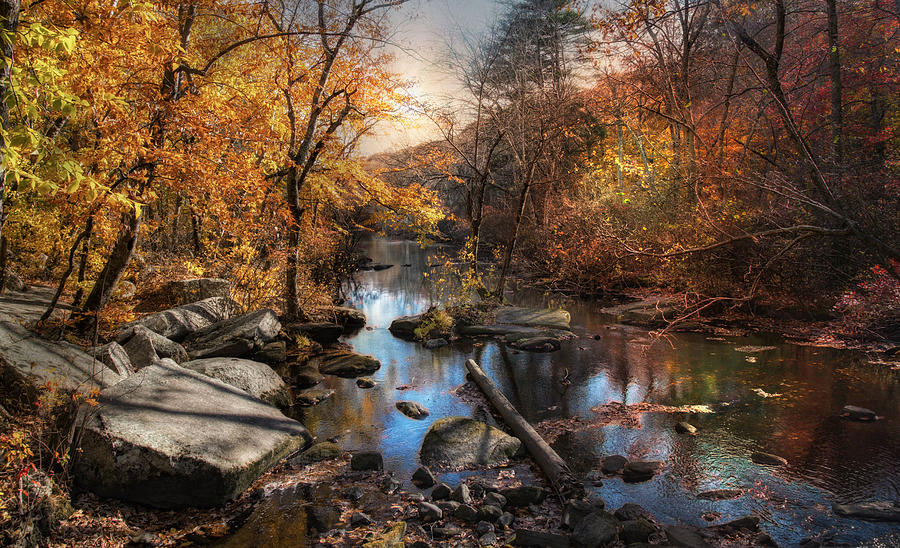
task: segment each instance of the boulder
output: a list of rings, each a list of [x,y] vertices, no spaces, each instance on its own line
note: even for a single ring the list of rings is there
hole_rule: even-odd
[[[369,389],[375,387],[376,384],[374,380],[369,377],[361,377],[356,380],[356,384],[359,388],[364,389]]]
[[[380,369],[381,365],[377,359],[370,355],[365,355],[350,351],[339,351],[335,352],[331,352],[322,357],[319,366],[319,373],[333,375],[345,378],[354,378],[370,374]]]
[[[114,341],[107,344],[89,349],[88,352],[91,356],[98,360],[115,372],[124,378],[129,376],[135,372],[134,368],[127,353],[123,347]]]
[[[193,278],[189,279],[170,281],[166,286],[166,291],[174,297],[176,304],[186,304],[214,297],[230,298],[233,286],[233,284],[228,280],[216,278]]]
[[[521,350],[533,352],[552,352],[557,351],[561,348],[561,344],[560,340],[552,337],[543,336],[515,340],[509,344],[511,347]]]
[[[295,371],[292,378],[294,386],[301,389],[306,389],[318,385],[324,378],[319,372],[317,368],[309,366],[304,366]]]
[[[532,327],[545,327],[563,330],[568,330],[570,322],[570,315],[567,311],[560,309],[540,309],[513,307],[502,307],[496,310],[495,317],[496,323],[501,324],[508,324]]]
[[[751,454],[751,458],[752,462],[762,465],[778,466],[787,465],[788,461],[784,458],[773,454],[758,451]]]
[[[500,493],[505,498],[508,505],[516,507],[526,507],[532,504],[540,504],[545,498],[546,494],[543,488],[536,486],[520,486],[501,490]]]
[[[847,518],[871,521],[892,522],[900,522],[900,501],[878,501],[876,502],[870,502],[850,504],[833,504],[832,508],[835,514]]]
[[[453,491],[451,494],[451,500],[458,502],[462,504],[472,504],[473,500],[470,491],[469,487],[464,483],[460,483]]]
[[[190,334],[216,323],[230,318],[240,311],[240,305],[231,299],[220,297],[211,298],[148,315],[122,330],[116,340],[121,344],[126,341],[132,336],[134,325],[141,325],[158,334],[177,342],[181,341]]]
[[[475,507],[470,504],[462,503],[454,510],[453,515],[456,518],[467,523],[476,523],[478,520],[478,512]]]
[[[422,420],[429,416],[429,410],[417,402],[405,401],[400,401],[395,404],[396,408],[403,414],[408,417],[417,420]]]
[[[208,358],[185,362],[181,366],[219,380],[244,391],[257,398],[279,407],[286,407],[290,405],[291,398],[288,388],[280,376],[266,364],[254,361],[236,358]]]
[[[343,333],[343,328],[340,324],[324,322],[315,322],[313,323],[296,323],[285,326],[285,331],[289,333],[296,333],[321,344],[326,345],[336,343]]]
[[[101,496],[118,498],[146,505],[164,508],[191,506],[204,507],[220,505],[235,497],[284,456],[309,444],[311,437],[303,425],[282,415],[277,409],[237,388],[218,380],[179,366],[170,360],[163,360],[145,368],[102,393],[99,406],[91,409],[83,433],[74,476],[79,487]]]
[[[367,320],[365,315],[362,311],[348,307],[338,307],[337,306],[320,309],[317,315],[325,318],[329,321],[339,324],[345,327],[361,327],[365,325]]]
[[[267,343],[251,357],[255,361],[261,362],[272,365],[276,365],[284,363],[287,359],[287,349],[285,341],[280,340],[276,340]]]
[[[411,478],[413,484],[420,489],[426,489],[431,487],[437,483],[437,480],[433,473],[426,467],[422,466],[416,469]]]
[[[383,457],[380,452],[370,451],[362,451],[353,454],[351,458],[351,469],[355,471],[366,471],[383,470]]]
[[[314,463],[339,457],[343,454],[339,446],[331,442],[325,442],[317,443],[308,448],[299,455],[291,459],[288,463],[293,467],[299,467]]]
[[[135,369],[138,370],[153,364],[161,358],[157,353],[152,339],[144,332],[135,334],[133,333],[132,337],[124,344],[123,348],[129,356],[130,361]]]
[[[502,507],[490,504],[483,504],[478,510],[478,519],[486,522],[493,523],[499,520],[503,513]]]
[[[424,318],[424,314],[417,315],[411,315],[399,317],[392,321],[389,330],[393,335],[408,338],[414,337],[414,332],[422,323]]]
[[[418,506],[418,514],[420,519],[425,523],[442,520],[443,515],[443,511],[435,505],[427,502],[420,502]]]
[[[646,481],[652,478],[662,467],[664,463],[657,461],[631,461],[624,467],[622,472],[624,481],[633,483]]]
[[[26,389],[34,395],[48,383],[65,392],[90,393],[93,387],[105,389],[121,381],[123,377],[108,367],[101,360],[96,360],[76,346],[63,343],[57,343],[45,340],[17,323],[9,321],[0,321],[0,370],[0,384],[5,389],[10,389],[10,384],[23,384]]]
[[[599,548],[609,546],[615,541],[620,524],[613,516],[606,512],[602,511],[595,511],[582,519],[574,529],[572,533],[572,540],[574,545],[583,548]]]
[[[607,474],[615,474],[620,472],[628,462],[626,457],[619,455],[612,455],[603,458],[601,465],[602,471]]]
[[[875,412],[869,409],[852,405],[847,405],[843,407],[840,416],[845,419],[860,422],[871,422],[877,420],[877,416]]]
[[[326,389],[312,390],[306,390],[295,395],[294,400],[296,404],[302,407],[309,407],[317,405],[330,398],[334,395],[335,391]]]
[[[431,497],[433,501],[445,500],[449,499],[452,493],[452,488],[445,483],[440,483],[432,490]]]
[[[267,343],[273,340],[279,333],[281,325],[273,311],[268,308],[254,312],[234,317],[215,323],[196,331],[187,337],[184,342],[192,359],[216,357],[243,357],[261,349]]]
[[[521,441],[487,424],[467,417],[446,417],[436,421],[431,425],[424,438],[420,450],[420,460],[425,465],[440,465],[452,467],[481,466],[492,467],[504,463],[521,449]]]
[[[182,345],[154,332],[143,326],[138,325],[133,328],[133,335],[131,339],[125,343],[124,347],[127,352],[132,341],[139,337],[144,339],[139,346],[147,346],[148,339],[155,353],[160,359],[169,358],[179,364],[188,360],[188,354]],[[149,363],[139,365],[133,358],[132,361],[138,369],[150,364]]]

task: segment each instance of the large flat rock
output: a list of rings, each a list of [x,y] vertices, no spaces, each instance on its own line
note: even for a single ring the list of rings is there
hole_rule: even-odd
[[[249,355],[261,349],[269,342],[275,339],[281,329],[281,325],[274,312],[268,308],[217,322],[192,333],[183,341],[191,359],[196,359],[214,357],[240,357]]]
[[[92,388],[105,389],[121,381],[123,377],[113,371],[98,359],[93,358],[76,346],[65,343],[56,343],[42,338],[15,322],[9,321],[0,321],[0,363],[5,364],[3,376],[11,376],[7,380],[14,382],[22,382],[36,390],[49,383],[58,389],[67,392],[89,393]]]
[[[501,307],[496,311],[495,316],[496,323],[501,324],[508,324],[532,327],[544,327],[565,330],[569,330],[570,319],[570,315],[568,311],[560,309],[544,309],[513,307]]]
[[[179,366],[170,360],[162,360],[142,370],[102,393],[99,406],[85,409],[90,414],[83,432],[80,455],[74,470],[76,485],[100,496],[113,497],[162,508],[193,506],[204,507],[219,505],[236,496],[283,457],[308,445],[312,438],[302,424],[286,417],[277,409],[241,390],[218,380]]]
[[[158,334],[177,342],[181,341],[191,334],[218,322],[229,319],[240,312],[241,308],[239,304],[227,297],[212,297],[200,301],[148,315],[122,330],[116,340],[121,344],[133,336],[133,325],[141,325]]]
[[[247,392],[253,396],[279,407],[285,407],[290,405],[290,393],[282,378],[267,364],[239,358],[218,357],[188,361],[181,366],[219,380]]]
[[[370,374],[380,369],[381,365],[380,361],[373,356],[350,351],[338,351],[327,353],[321,357],[319,365],[319,373],[333,375],[345,378],[354,378]]]

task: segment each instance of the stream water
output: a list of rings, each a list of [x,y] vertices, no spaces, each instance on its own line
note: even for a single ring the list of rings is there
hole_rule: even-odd
[[[392,336],[387,328],[395,317],[422,312],[431,304],[429,278],[440,275],[428,265],[437,262],[441,247],[420,248],[415,242],[374,240],[364,243],[363,252],[377,262],[396,265],[388,270],[359,272],[349,286],[350,304],[366,312],[368,326],[344,338],[359,351],[375,355],[382,363],[374,390],[359,390],[352,379],[329,378],[322,384],[337,391],[333,398],[305,412],[304,423],[319,440],[337,436],[345,450],[372,449],[383,452],[386,468],[405,482],[416,467],[419,444],[432,421],[449,415],[471,415],[474,409],[451,393],[465,381],[464,360],[474,357],[529,422],[572,417],[593,418],[592,407],[613,401],[673,405],[713,404],[718,412],[706,414],[645,413],[637,428],[610,426],[568,431],[556,440],[555,448],[579,474],[589,474],[606,454],[666,462],[666,469],[647,483],[627,484],[618,479],[604,479],[601,487],[593,487],[613,510],[626,502],[637,502],[666,524],[710,525],[700,515],[713,511],[722,515],[713,524],[750,514],[760,516],[763,528],[782,546],[794,546],[807,537],[855,546],[897,546],[900,541],[894,525],[835,518],[830,504],[900,498],[900,375],[853,352],[787,344],[776,337],[712,337],[701,334],[676,334],[666,339],[652,339],[647,330],[615,324],[591,302],[550,303],[543,296],[523,293],[511,296],[516,304],[535,306],[560,304],[570,311],[575,339],[564,342],[561,350],[550,354],[514,353],[495,340],[459,341],[436,351]],[[873,423],[857,423],[839,419],[838,412],[848,403],[873,409],[885,418]],[[409,419],[394,409],[398,400],[413,400],[429,408],[432,414],[423,422]],[[747,494],[734,500],[712,501],[697,499],[696,493],[719,488],[742,488]],[[749,457],[754,450],[782,455],[790,464],[771,468],[752,463]],[[678,435],[672,426],[685,419],[699,428],[697,436]],[[771,346],[770,350],[748,353],[735,350],[746,345]],[[445,477],[452,485],[460,476]]]

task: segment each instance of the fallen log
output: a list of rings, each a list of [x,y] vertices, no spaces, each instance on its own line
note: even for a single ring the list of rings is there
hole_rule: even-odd
[[[474,360],[468,359],[466,363],[466,367],[472,378],[485,395],[488,400],[497,411],[516,437],[520,439],[563,501],[582,497],[584,493],[583,485],[574,478],[566,463],[534,429],[519,413]]]

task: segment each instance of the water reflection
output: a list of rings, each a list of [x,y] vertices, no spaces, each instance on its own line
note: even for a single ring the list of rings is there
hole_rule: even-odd
[[[613,509],[625,502],[638,502],[666,522],[705,525],[700,515],[711,510],[722,514],[722,520],[752,513],[764,519],[764,527],[782,544],[796,544],[802,538],[830,530],[838,541],[859,544],[890,530],[890,526],[833,518],[830,503],[900,498],[900,382],[896,373],[876,368],[854,353],[786,344],[769,337],[732,337],[716,341],[699,334],[678,334],[667,340],[653,340],[644,329],[611,324],[594,303],[566,302],[577,338],[564,343],[561,351],[549,354],[518,352],[489,340],[484,345],[464,340],[434,351],[392,336],[386,329],[394,318],[423,311],[432,303],[427,280],[428,264],[439,262],[441,248],[420,249],[415,243],[372,240],[364,251],[377,262],[396,265],[388,270],[358,273],[349,286],[350,304],[367,312],[369,326],[345,338],[360,351],[376,355],[384,366],[372,377],[379,383],[375,389],[359,390],[352,379],[327,378],[323,385],[336,391],[334,398],[304,412],[306,424],[319,439],[337,437],[345,449],[380,449],[389,468],[405,481],[417,465],[417,447],[431,422],[446,415],[470,415],[474,410],[449,392],[465,380],[464,360],[475,358],[525,417],[534,422],[555,418],[593,417],[592,407],[612,401],[671,405],[719,404],[717,414],[643,414],[639,430],[613,426],[571,433],[556,443],[561,453],[579,471],[588,473],[602,456],[616,454],[668,462],[665,471],[647,483],[632,484],[607,479],[599,491]],[[850,423],[836,418],[839,410],[848,403],[875,409],[886,418],[873,424]],[[397,400],[415,400],[432,410],[427,420],[414,422],[394,409]],[[696,492],[727,487],[746,489],[747,495],[734,500],[708,501],[695,498]],[[747,457],[758,449],[787,457],[789,466],[773,469],[752,464]],[[683,419],[700,428],[697,437],[677,435],[671,427]],[[514,297],[522,305],[548,305],[545,296],[521,293]],[[749,354],[734,350],[745,345],[774,346],[772,350]],[[763,398],[754,389],[782,397]]]

